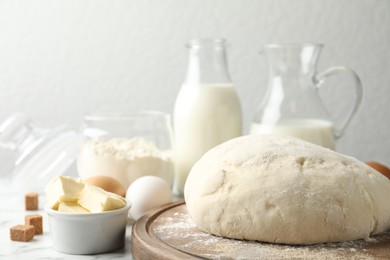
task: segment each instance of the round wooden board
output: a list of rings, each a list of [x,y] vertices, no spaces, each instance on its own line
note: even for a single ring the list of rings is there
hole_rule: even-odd
[[[229,239],[215,236],[203,232],[197,229],[188,214],[185,203],[181,201],[161,207],[150,212],[137,221],[133,226],[132,235],[132,251],[135,259],[194,259],[198,258],[215,259],[324,259],[390,259],[390,233],[383,234],[379,236],[374,237],[368,241],[361,240],[349,242],[323,244],[307,246],[298,246],[282,245],[250,241]]]

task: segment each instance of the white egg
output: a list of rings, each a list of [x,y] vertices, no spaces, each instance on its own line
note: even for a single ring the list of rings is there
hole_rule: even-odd
[[[166,181],[161,178],[154,176],[145,176],[139,178],[132,183],[127,190],[126,195],[126,199],[131,202],[132,206],[129,212],[129,215],[132,219],[137,220],[149,210],[162,205],[172,202],[172,193],[169,185]]]

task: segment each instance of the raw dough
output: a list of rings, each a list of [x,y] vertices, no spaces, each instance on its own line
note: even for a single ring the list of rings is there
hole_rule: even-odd
[[[390,226],[390,181],[378,172],[356,159],[298,139],[290,137],[259,135],[251,135],[233,139],[210,150],[193,166],[185,185],[185,198],[189,214],[200,230],[223,237],[289,244],[310,244],[365,239],[372,235],[386,231]]]

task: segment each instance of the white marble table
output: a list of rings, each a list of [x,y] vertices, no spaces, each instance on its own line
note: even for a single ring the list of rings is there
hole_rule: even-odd
[[[22,194],[9,193],[2,190],[0,193],[0,259],[70,259],[74,260],[83,259],[132,259],[131,248],[131,226],[128,225],[126,233],[126,239],[125,246],[118,250],[106,254],[90,255],[68,255],[55,251],[51,246],[50,232],[46,213],[43,210],[45,199],[43,195],[39,197],[39,211],[25,211],[24,206],[24,198]],[[43,227],[44,231],[42,235],[36,235],[32,241],[26,242],[18,242],[10,240],[10,227],[19,224],[24,224],[24,216],[31,214],[41,214],[43,218]]]

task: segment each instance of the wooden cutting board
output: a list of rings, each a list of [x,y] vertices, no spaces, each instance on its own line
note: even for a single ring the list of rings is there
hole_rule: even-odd
[[[351,242],[333,243],[305,246],[293,246],[223,238],[205,233],[197,229],[188,214],[185,203],[181,201],[161,207],[150,212],[139,220],[133,225],[132,236],[132,251],[135,259],[195,259],[199,258],[214,259],[325,259],[390,259],[390,232],[374,237],[368,241],[360,240]]]

